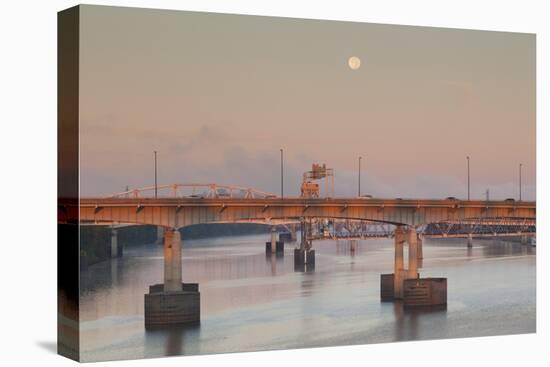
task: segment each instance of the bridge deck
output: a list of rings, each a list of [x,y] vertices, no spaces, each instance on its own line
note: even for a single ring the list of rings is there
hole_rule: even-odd
[[[227,221],[288,219],[293,218],[332,218],[366,220],[401,225],[419,225],[446,220],[460,220],[468,218],[536,218],[536,203],[521,201],[476,201],[417,199],[379,199],[338,198],[330,199],[278,198],[160,198],[81,198],[79,202],[61,201],[58,212],[60,221],[82,221],[150,224],[175,228],[195,224]]]

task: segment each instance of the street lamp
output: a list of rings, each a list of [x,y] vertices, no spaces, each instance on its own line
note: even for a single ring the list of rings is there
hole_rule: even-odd
[[[358,161],[358,197],[362,196],[361,195],[361,162],[362,158],[363,157],[359,156]]]
[[[519,166],[519,201],[522,201],[522,163],[520,163]]]
[[[157,187],[157,151],[154,151],[154,171],[155,189],[155,199],[157,199],[158,190]]]
[[[467,161],[467,200],[470,200],[470,157],[468,156],[466,157]]]
[[[281,191],[281,199],[283,199],[284,195],[284,191],[283,174],[284,170],[283,161],[283,150],[281,147],[280,152],[280,167]]]

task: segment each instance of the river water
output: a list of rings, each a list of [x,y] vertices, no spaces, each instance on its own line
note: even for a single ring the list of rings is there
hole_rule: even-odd
[[[146,358],[173,355],[188,355],[357,344],[525,333],[536,332],[536,250],[532,247],[510,242],[487,240],[474,241],[473,248],[467,248],[465,240],[425,240],[421,276],[448,277],[448,305],[445,310],[417,312],[404,311],[400,303],[380,303],[380,274],[393,272],[393,239],[359,241],[356,250],[352,250],[349,241],[315,241],[316,267],[314,272],[294,271],[293,252],[294,244],[286,244],[284,258],[266,256],[264,247],[269,235],[253,235],[183,241],[183,282],[198,282],[201,294],[201,325],[170,330],[145,331],[143,317],[144,297],[149,285],[162,282],[163,272],[162,247],[157,245],[125,248],[124,257],[93,265],[81,274],[81,301],[80,308],[81,330],[80,344],[82,361]]]

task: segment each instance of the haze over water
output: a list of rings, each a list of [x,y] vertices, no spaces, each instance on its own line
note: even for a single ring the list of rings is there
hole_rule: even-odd
[[[265,256],[264,247],[267,234],[183,241],[183,282],[199,282],[201,295],[201,325],[169,330],[145,331],[143,316],[143,298],[149,285],[161,282],[163,275],[162,247],[154,244],[125,249],[124,257],[96,264],[81,274],[81,344],[83,361],[216,353],[304,347],[310,347],[509,334],[534,332],[536,327],[535,248],[517,243],[487,240],[474,241],[474,248],[468,249],[464,240],[425,240],[422,276],[448,277],[448,309],[426,312],[404,312],[400,303],[380,303],[380,274],[393,272],[393,240],[387,239],[360,241],[355,252],[351,251],[349,241],[315,241],[316,267],[314,272],[295,272],[292,251],[294,244],[286,244],[284,258]]]

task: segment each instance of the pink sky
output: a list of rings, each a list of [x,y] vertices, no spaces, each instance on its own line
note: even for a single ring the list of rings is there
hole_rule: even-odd
[[[363,156],[362,192],[384,197],[465,197],[466,154],[471,156],[472,198],[483,198],[488,187],[492,198],[518,197],[518,164],[523,162],[523,199],[535,199],[535,35],[524,34],[352,23],[90,6],[81,8],[81,141],[81,192],[83,196],[104,195],[153,183],[153,150],[159,151],[159,183],[213,182],[248,186],[279,193],[279,148],[285,149],[285,192],[298,195],[301,175],[315,161],[335,168],[337,196],[351,196],[357,193],[357,156]],[[346,65],[349,56],[361,57],[361,68],[353,71]]]

